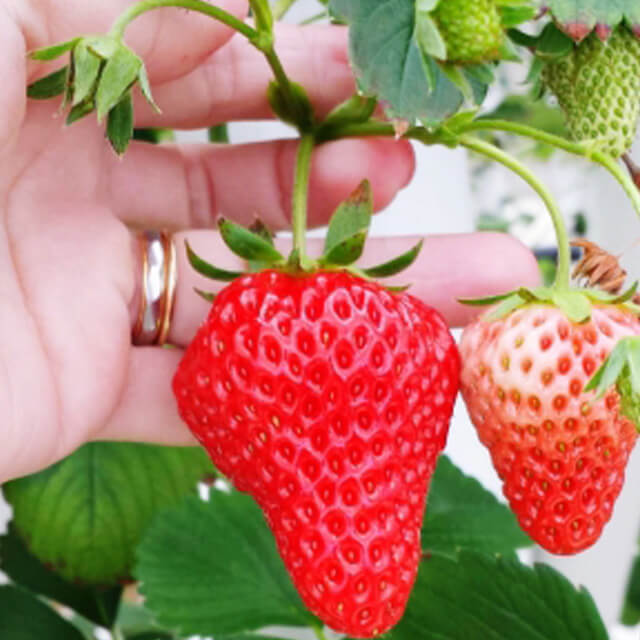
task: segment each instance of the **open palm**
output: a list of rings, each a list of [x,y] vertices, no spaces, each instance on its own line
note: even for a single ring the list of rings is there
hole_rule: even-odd
[[[0,98],[0,400],[1,411],[0,482],[45,467],[90,439],[120,439],[189,444],[191,438],[178,419],[168,383],[182,352],[178,349],[131,347],[131,324],[136,315],[140,271],[130,228],[171,228],[179,248],[184,233],[204,255],[215,255],[220,266],[235,266],[214,232],[194,230],[210,228],[220,213],[246,224],[258,213],[274,229],[287,227],[296,143],[290,140],[251,145],[182,147],[133,144],[124,161],[116,159],[92,117],[67,129],[54,103],[26,103],[25,86],[44,70],[27,63],[26,51],[82,34],[105,32],[127,0],[47,1],[0,0],[0,72],[4,85]],[[137,125],[197,128],[231,120],[269,118],[265,93],[270,71],[257,52],[227,29],[203,17],[176,10],[162,10],[132,26],[127,42],[146,60],[162,115],[154,115],[140,100],[137,106]],[[435,238],[408,276],[418,284],[413,291],[441,309],[453,323],[465,320],[465,313],[454,302],[456,296],[507,288],[510,282],[529,282],[536,279],[536,264],[520,245],[503,236]],[[311,188],[311,221],[319,225],[364,177],[371,179],[378,208],[384,207],[412,176],[413,156],[408,144],[382,140],[334,142],[315,151]],[[345,31],[334,27],[288,28],[278,32],[280,54],[290,75],[307,88],[320,114],[353,92],[353,81],[347,62]],[[198,281],[181,256],[175,316],[169,340],[180,348],[188,342],[208,309],[190,290]],[[398,251],[400,240],[380,240],[368,249],[377,256]],[[245,0],[224,0],[216,3],[243,18],[247,10]],[[490,255],[511,262],[510,271],[491,266]],[[464,264],[451,265],[452,251],[466,256]]]

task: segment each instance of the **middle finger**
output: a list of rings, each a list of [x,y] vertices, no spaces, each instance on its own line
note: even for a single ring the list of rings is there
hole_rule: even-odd
[[[137,111],[138,126],[155,126],[188,129],[206,127],[223,122],[272,117],[266,92],[273,75],[263,55],[242,36],[237,35],[186,76],[154,87],[154,95],[163,113],[157,115],[141,99]],[[305,88],[318,114],[322,115],[353,93],[355,86],[354,78],[348,62],[347,47],[348,34],[346,28],[337,26],[310,26],[278,25],[276,29],[276,47],[288,76]]]

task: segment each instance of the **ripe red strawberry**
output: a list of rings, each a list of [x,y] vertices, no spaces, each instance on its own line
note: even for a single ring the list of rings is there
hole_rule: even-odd
[[[464,398],[481,440],[489,449],[494,465],[504,484],[503,490],[523,529],[544,548],[556,554],[574,554],[595,543],[612,514],[613,507],[623,485],[627,461],[637,438],[636,427],[620,411],[620,398],[614,386],[603,398],[596,399],[594,392],[585,392],[584,387],[622,337],[640,334],[640,323],[635,315],[619,306],[594,306],[589,322],[571,323],[560,309],[547,305],[533,304],[517,310],[501,320],[491,321],[480,319],[466,329],[461,344],[463,363],[461,385]]]
[[[262,508],[289,573],[307,606],[333,629],[358,637],[375,637],[391,628],[402,617],[421,557],[420,532],[429,481],[447,437],[451,413],[458,387],[459,357],[454,341],[439,314],[407,294],[393,294],[379,285],[342,272],[319,272],[304,276],[267,271],[237,279],[218,296],[208,318],[187,351],[173,382],[181,415],[223,473],[241,490],[250,493]]]

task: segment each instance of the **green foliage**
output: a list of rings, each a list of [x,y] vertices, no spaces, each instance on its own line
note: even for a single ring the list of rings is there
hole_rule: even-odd
[[[597,25],[607,28],[613,28],[624,20],[634,28],[640,27],[640,4],[635,0],[596,0],[548,0],[547,4],[553,15],[563,27],[577,39],[582,39]]]
[[[118,586],[104,589],[85,585],[75,584],[65,580],[44,565],[26,549],[25,545],[16,533],[13,526],[10,526],[8,533],[0,537],[0,569],[12,582],[37,594],[48,598],[71,608],[81,615],[99,625],[108,628],[112,626],[117,614],[122,588]]]
[[[636,555],[633,561],[632,567],[627,586],[621,618],[622,623],[628,626],[634,626],[640,624],[640,555]]]
[[[506,555],[513,553],[515,549],[531,545],[531,541],[521,530],[513,514],[506,505],[502,504],[474,478],[467,476],[445,456],[441,456],[429,493],[426,515],[422,530],[422,546],[425,551],[452,554],[461,549],[466,549]]]
[[[308,613],[293,586],[277,552],[275,543],[259,509],[250,497],[236,492],[228,494],[212,489],[208,503],[192,497],[180,505],[157,516],[139,549],[136,576],[141,582],[147,606],[164,626],[186,635],[215,636],[259,629],[269,625],[306,626],[314,622],[314,618]]]
[[[389,640],[495,640],[608,640],[608,635],[591,597],[585,590],[577,590],[560,574],[548,566],[540,565],[530,568],[512,560],[496,558],[471,552],[463,552],[456,558],[435,555],[423,562],[404,618],[389,635]]]
[[[84,640],[83,635],[73,626],[61,618],[47,605],[28,592],[12,586],[0,586],[0,638],[8,640]]]
[[[4,487],[5,497],[13,508],[15,529],[27,543],[31,552],[65,578],[93,584],[112,584],[130,575],[135,548],[153,516],[163,508],[176,504],[186,495],[193,492],[197,483],[212,467],[204,451],[196,448],[172,448],[120,443],[93,443],[86,445],[64,460],[37,474],[7,483]]]
[[[388,112],[390,116],[411,121],[419,120],[429,125],[440,122],[455,113],[463,103],[463,94],[444,74],[434,59],[424,54],[417,39],[415,7],[414,0],[330,0],[331,10],[350,24],[350,54],[362,91],[367,94],[376,95],[388,105]]]

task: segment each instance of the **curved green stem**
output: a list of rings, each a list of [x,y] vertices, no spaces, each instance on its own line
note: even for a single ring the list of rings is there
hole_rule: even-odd
[[[629,176],[615,159],[609,154],[596,150],[590,150],[588,145],[574,142],[558,136],[541,131],[533,127],[513,122],[501,120],[480,119],[470,123],[461,129],[466,133],[480,130],[501,131],[527,137],[563,150],[569,153],[590,159],[602,165],[619,183],[630,198],[638,216],[640,216],[640,192]]]
[[[110,31],[111,36],[118,39],[122,39],[129,24],[144,13],[160,8],[171,7],[183,8],[209,16],[227,25],[248,38],[251,44],[264,54],[285,99],[290,107],[289,112],[301,114],[305,111],[292,88],[290,81],[275,50],[270,9],[267,0],[252,0],[251,4],[256,12],[256,18],[259,29],[254,28],[222,9],[202,0],[142,0],[127,9],[114,23]],[[297,127],[301,130],[307,125],[301,116]]]
[[[306,250],[307,214],[310,172],[311,168],[311,158],[315,143],[313,135],[308,134],[301,137],[297,155],[295,181],[293,190],[292,209],[293,249],[303,270],[308,260]]]
[[[128,25],[138,17],[146,12],[165,7],[174,7],[183,8],[204,14],[214,18],[234,29],[253,41],[259,35],[256,30],[233,15],[215,6],[201,0],[142,0],[130,7],[120,15],[110,30],[110,35],[118,39],[122,38]]]
[[[563,218],[554,198],[546,186],[541,183],[533,173],[516,159],[493,145],[477,138],[470,136],[460,136],[459,143],[463,146],[502,164],[523,178],[538,194],[544,202],[548,209],[554,225],[558,244],[558,268],[554,286],[559,289],[568,289],[570,281],[570,252],[569,241]]]

